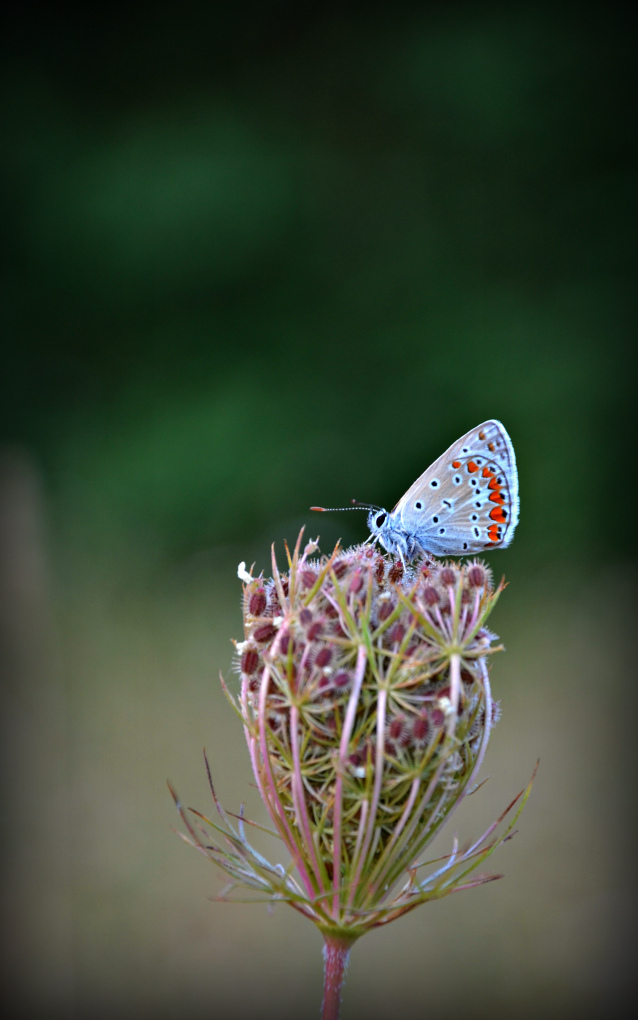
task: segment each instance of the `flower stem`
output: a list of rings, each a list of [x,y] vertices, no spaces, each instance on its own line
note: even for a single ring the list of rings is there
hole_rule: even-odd
[[[332,935],[324,934],[324,994],[322,1012],[322,1020],[339,1020],[341,1000],[341,994],[350,952],[354,940]]]

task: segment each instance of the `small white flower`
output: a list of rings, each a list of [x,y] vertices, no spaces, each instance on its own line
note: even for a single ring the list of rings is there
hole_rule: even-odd
[[[246,564],[244,560],[238,565],[237,574],[238,578],[246,583],[247,583],[253,580],[251,574],[246,571]]]
[[[361,779],[365,778],[366,774],[366,768],[363,766],[357,766],[353,771],[355,777]]]
[[[242,642],[235,642],[236,651],[240,654],[249,646],[250,642],[248,641],[244,641]]]
[[[456,714],[451,701],[448,697],[444,696],[439,698],[437,702],[439,709],[443,712],[446,717],[452,714]]]
[[[276,628],[280,628],[284,621],[284,617],[279,615],[273,618],[273,626]]]

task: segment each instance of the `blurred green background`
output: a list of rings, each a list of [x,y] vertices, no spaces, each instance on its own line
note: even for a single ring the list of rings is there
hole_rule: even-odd
[[[501,418],[513,438],[520,469],[521,521],[513,547],[490,558],[510,583],[493,620],[508,649],[492,672],[504,712],[486,762],[491,780],[454,820],[461,835],[491,821],[526,782],[539,755],[542,768],[517,836],[493,862],[506,880],[422,910],[354,948],[343,1017],[609,1016],[627,989],[629,795],[635,575],[627,465],[633,456],[635,221],[634,45],[630,20],[616,7],[489,4],[302,5],[282,3],[136,5],[124,16],[110,9],[20,6],[7,27],[3,65],[5,250],[0,469],[1,613],[3,648],[4,973],[17,1016],[294,1017],[318,1015],[321,987],[320,936],[291,911],[209,903],[222,879],[169,831],[176,819],[164,782],[169,777],[189,804],[209,809],[200,749],[206,745],[224,802],[261,818],[240,727],[220,693],[217,672],[229,673],[232,637],[241,637],[237,561],[268,567],[269,547],[306,524],[325,549],[365,537],[365,515],[312,516],[310,504],[344,505],[352,496],[391,507],[415,477],[459,435],[487,417]]]

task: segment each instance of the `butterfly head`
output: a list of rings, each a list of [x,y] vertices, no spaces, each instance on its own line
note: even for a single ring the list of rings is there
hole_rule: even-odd
[[[369,529],[372,535],[376,537],[382,534],[383,530],[388,518],[388,514],[386,510],[382,508],[373,508],[368,515],[367,521]]]

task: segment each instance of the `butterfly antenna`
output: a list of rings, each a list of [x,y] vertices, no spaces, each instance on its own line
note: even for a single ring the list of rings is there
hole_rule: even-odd
[[[350,506],[338,508],[326,508],[315,506],[310,507],[311,511],[326,512],[338,512],[348,510],[368,509],[377,510],[383,509],[373,504],[361,503],[358,501],[353,499]]]
[[[353,505],[352,509],[357,509],[382,510],[383,508],[375,504],[363,503],[354,499],[350,501]]]

